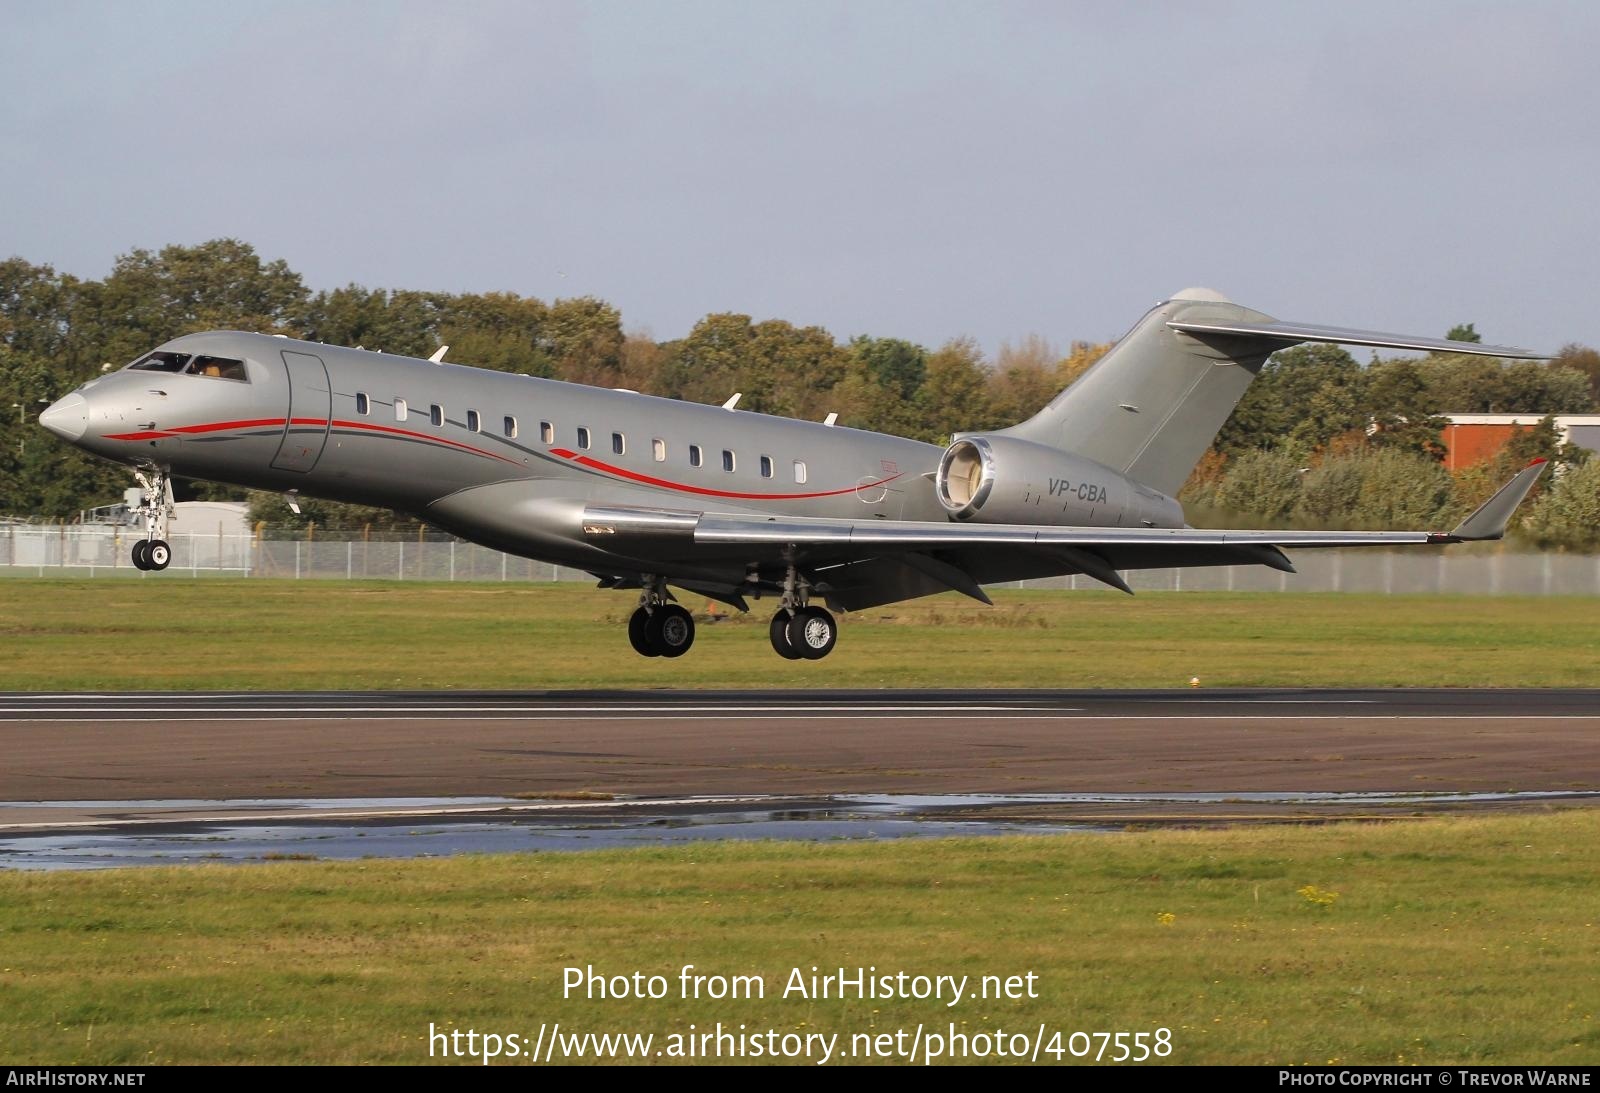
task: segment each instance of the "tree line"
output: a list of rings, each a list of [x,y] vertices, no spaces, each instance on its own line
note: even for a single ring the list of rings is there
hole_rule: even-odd
[[[618,308],[593,296],[545,301],[503,292],[459,294],[358,286],[312,291],[283,260],[263,260],[247,242],[221,240],[122,254],[104,279],[86,281],[16,257],[0,262],[0,514],[72,519],[83,509],[117,500],[130,483],[124,470],[79,452],[36,427],[37,411],[79,383],[180,334],[216,328],[246,329],[424,358],[445,343],[453,360],[489,368],[716,404],[740,390],[743,410],[817,419],[836,411],[842,424],[944,443],[952,431],[1000,428],[1028,417],[1103,355],[1110,345],[1076,342],[1063,353],[1035,335],[1002,346],[992,359],[969,337],[931,348],[895,337],[860,335],[842,343],[824,328],[730,313],[708,314],[681,339],[661,341],[625,330]],[[1184,492],[1186,502],[1256,521],[1359,526],[1438,520],[1465,509],[1495,484],[1500,467],[1450,476],[1443,468],[1438,412],[1560,413],[1594,410],[1600,389],[1600,353],[1573,344],[1551,362],[1513,362],[1445,354],[1360,362],[1340,348],[1303,346],[1276,354],[1250,389]],[[1534,518],[1550,509],[1541,542],[1588,547],[1599,534],[1568,486],[1593,481],[1574,453],[1559,453],[1547,427],[1517,447],[1568,458],[1574,466],[1534,507]],[[405,518],[316,501],[305,516],[326,526],[405,523]],[[261,498],[255,515],[275,523],[295,520],[273,498]],[[193,482],[185,496],[243,497],[229,488]],[[1463,325],[1451,336],[1476,341],[1476,330]]]

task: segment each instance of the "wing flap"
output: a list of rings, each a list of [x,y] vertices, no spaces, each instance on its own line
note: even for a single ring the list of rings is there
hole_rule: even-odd
[[[705,513],[693,529],[696,545],[772,545],[816,548],[834,546],[881,552],[920,552],[980,545],[1011,545],[1037,547],[1112,547],[1120,545],[1195,546],[1258,545],[1285,547],[1331,547],[1412,545],[1452,541],[1450,536],[1424,531],[1298,531],[1077,527],[1051,527],[1031,525],[971,524],[881,520],[861,521],[815,517],[769,517]]]

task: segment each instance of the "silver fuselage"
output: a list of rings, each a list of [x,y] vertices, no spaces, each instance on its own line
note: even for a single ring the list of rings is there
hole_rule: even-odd
[[[662,561],[601,548],[582,536],[582,509],[590,503],[851,518],[946,520],[929,478],[943,451],[935,446],[882,434],[481,369],[243,332],[214,332],[180,337],[159,349],[244,360],[249,381],[125,369],[90,381],[58,404],[47,425],[85,450],[131,465],[168,469],[172,474],[400,510],[470,540],[518,554],[607,573],[655,571]]]

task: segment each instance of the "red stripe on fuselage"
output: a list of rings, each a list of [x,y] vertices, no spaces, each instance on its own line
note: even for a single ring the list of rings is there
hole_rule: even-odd
[[[566,448],[551,448],[551,454],[577,463],[586,467],[652,486],[696,495],[745,500],[797,500],[838,496],[855,492],[859,489],[884,485],[902,476],[898,474],[858,486],[826,491],[791,493],[763,493],[720,490],[671,481],[632,471],[578,454]]]
[[[398,436],[436,444],[517,466],[522,465],[515,461],[459,442],[414,431],[369,423],[306,417],[289,419],[277,418],[241,420],[174,427],[170,429],[106,435],[106,440],[139,441],[209,433],[238,429],[295,426],[342,428]]]

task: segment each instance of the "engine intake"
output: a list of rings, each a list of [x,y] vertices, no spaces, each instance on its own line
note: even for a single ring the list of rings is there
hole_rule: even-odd
[[[943,455],[936,476],[937,496],[942,506],[957,519],[968,519],[982,508],[994,486],[996,473],[995,459],[991,445],[984,439],[979,437],[954,441]]]
[[[1183,513],[1176,501],[1107,467],[1056,448],[1010,436],[989,434],[957,437],[942,455],[935,478],[936,497],[952,519],[978,522],[1064,526],[1183,527]]]

